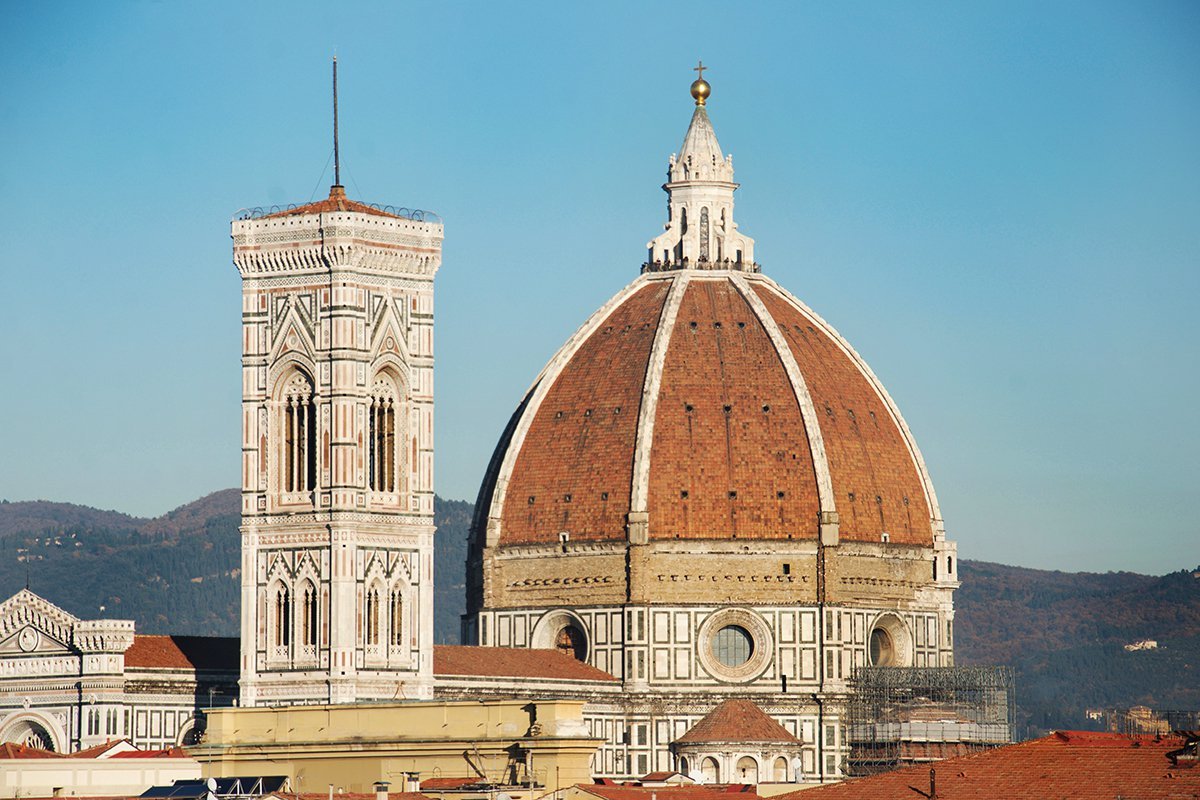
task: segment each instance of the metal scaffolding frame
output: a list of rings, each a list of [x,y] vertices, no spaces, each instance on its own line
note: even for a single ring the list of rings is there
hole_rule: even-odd
[[[903,765],[933,761],[1012,743],[1015,718],[1015,686],[1013,669],[1006,667],[864,667],[855,671],[847,700],[845,725],[849,750],[846,772],[851,775],[866,775],[886,771]]]

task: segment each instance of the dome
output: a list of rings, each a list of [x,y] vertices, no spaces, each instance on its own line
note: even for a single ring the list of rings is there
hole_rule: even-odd
[[[500,441],[480,493],[476,529],[487,528],[488,545],[501,548],[548,544],[627,541],[639,525],[645,540],[816,540],[825,522],[837,524],[839,540],[930,547],[940,526],[936,499],[917,447],[894,403],[864,361],[832,327],[775,282],[753,270],[718,269],[648,270],[604,305],[568,340],[536,379]]]

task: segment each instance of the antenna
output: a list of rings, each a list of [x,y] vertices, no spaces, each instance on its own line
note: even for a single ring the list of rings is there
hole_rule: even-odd
[[[337,83],[337,58],[334,54],[332,67],[333,89],[333,130],[334,152],[335,180],[335,185],[340,187],[340,164],[338,130],[338,106]]]

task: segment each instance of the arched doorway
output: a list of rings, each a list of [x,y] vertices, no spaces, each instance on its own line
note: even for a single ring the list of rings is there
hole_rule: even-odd
[[[720,782],[720,769],[718,763],[715,758],[707,757],[701,761],[701,774],[706,784],[714,784]]]
[[[774,782],[789,782],[788,769],[788,764],[787,759],[781,756],[776,759],[774,763]]]
[[[735,779],[739,782],[745,784],[758,784],[758,763],[753,757],[747,756],[743,756],[736,762]]]

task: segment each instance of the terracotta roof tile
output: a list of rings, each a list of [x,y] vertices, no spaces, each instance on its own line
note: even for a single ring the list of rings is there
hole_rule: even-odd
[[[782,363],[766,331],[733,283],[724,280],[692,280],[682,299],[664,361],[651,452],[648,491],[649,530],[651,539],[816,539],[819,508],[815,469],[799,406]]]
[[[177,747],[172,747],[167,749],[155,750],[144,750],[120,752],[113,755],[112,758],[117,759],[142,759],[165,758],[189,758],[188,754],[182,749]]]
[[[0,759],[52,759],[65,757],[63,754],[9,742],[0,743]]]
[[[483,780],[477,776],[469,776],[467,777],[450,777],[428,778],[421,781],[420,786],[422,790],[444,790],[457,789],[466,786],[471,786],[479,784]]]
[[[1090,800],[1122,796],[1148,800],[1200,797],[1200,764],[1172,763],[1167,754],[1184,745],[1182,737],[1131,737],[1110,733],[1062,732],[1034,740],[930,764],[902,768],[891,772],[777,796],[782,800],[911,800],[918,793],[929,794],[930,768],[934,769],[938,800]]]
[[[311,792],[295,793],[273,792],[268,796],[291,800],[328,800],[328,792]],[[375,792],[341,792],[334,795],[335,800],[375,800],[376,796]],[[388,800],[435,800],[426,795],[416,792],[389,792],[387,796]]]
[[[825,445],[840,523],[839,532],[841,539],[878,542],[885,531],[893,543],[929,545],[932,540],[931,517],[924,490],[924,484],[904,436],[883,400],[863,371],[818,321],[809,317],[770,286],[756,282],[754,289],[780,328],[803,375],[817,413]]]
[[[598,784],[578,784],[576,787],[606,800],[723,800],[731,794],[737,794],[739,798],[750,800],[760,797],[753,786],[737,784],[727,785],[692,785],[648,787],[627,785]]]
[[[434,675],[533,678],[614,682],[618,679],[609,674],[555,650],[542,649],[448,645],[434,645]]]
[[[501,545],[557,542],[560,531],[570,531],[571,541],[624,540],[631,499],[633,460],[643,386],[660,313],[669,288],[664,281],[645,285],[616,307],[583,343],[557,377],[537,409],[515,463],[506,492],[508,500],[504,505]]]
[[[799,745],[799,740],[763,711],[753,701],[742,699],[728,699],[721,703],[687,731],[677,742],[682,744],[709,742],[780,742]]]
[[[279,211],[265,216],[264,218],[275,218],[308,214],[335,212],[348,212],[361,213],[394,218],[402,218],[397,215],[386,212],[378,208],[346,198],[344,187],[332,186],[328,197],[324,199],[292,208]]]
[[[663,360],[651,437],[646,507],[650,539],[815,539],[820,531],[817,469],[794,387],[769,332],[736,284],[724,276],[694,274],[682,295]],[[500,442],[481,492],[475,528],[481,531],[497,498],[496,481],[505,450],[517,448],[503,496],[499,546],[557,543],[560,532],[568,531],[571,541],[620,541],[626,538],[642,391],[670,280],[656,280],[636,287],[582,342],[556,375],[541,400],[518,409],[519,422],[530,426],[519,443],[512,436],[516,418]],[[932,541],[931,513],[924,475],[900,421],[866,367],[823,322],[771,284],[756,280],[749,283],[794,358],[812,399],[823,441],[843,540],[880,542],[885,531],[895,544],[928,546]]]
[[[240,648],[240,642],[238,638],[155,635],[135,635],[133,644],[125,653],[125,664],[127,668],[186,669],[237,673]]]

